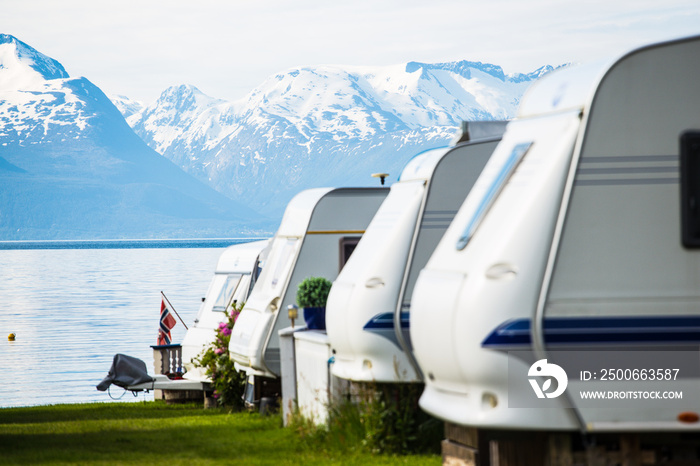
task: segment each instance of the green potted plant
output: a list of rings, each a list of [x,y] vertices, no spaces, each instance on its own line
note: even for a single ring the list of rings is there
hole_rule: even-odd
[[[327,299],[332,283],[327,279],[320,277],[308,277],[299,284],[296,297],[297,305],[304,309],[304,319],[308,329],[314,329],[325,330],[325,308]]]

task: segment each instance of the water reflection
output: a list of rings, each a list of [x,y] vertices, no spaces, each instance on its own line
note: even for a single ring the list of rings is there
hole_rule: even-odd
[[[152,374],[153,360],[151,347],[156,342],[161,289],[188,325],[194,320],[202,297],[206,291],[223,248],[172,248],[142,249],[129,249],[1,250],[0,256],[0,407],[100,401],[111,401],[108,395],[95,389],[95,385],[105,376],[116,353],[123,353],[143,359]],[[181,342],[186,330],[179,321],[172,332],[174,342]],[[16,341],[7,341],[7,335],[12,332],[17,334]],[[133,397],[127,393],[122,400],[133,401]],[[116,388],[112,393],[120,396],[123,390]]]

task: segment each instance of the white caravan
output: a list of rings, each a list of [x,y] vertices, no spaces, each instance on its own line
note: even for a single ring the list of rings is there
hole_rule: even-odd
[[[463,130],[462,140],[476,139],[476,142],[463,142],[451,147],[429,150],[415,156],[406,166],[372,221],[349,261],[333,284],[328,301],[326,313],[327,332],[334,357],[332,374],[343,379],[367,382],[420,382],[421,375],[412,356],[409,334],[411,296],[418,272],[423,268],[496,146],[507,122],[470,122]]]
[[[278,331],[291,325],[287,310],[289,305],[295,304],[298,285],[303,279],[314,276],[334,280],[387,194],[389,188],[318,188],[303,191],[295,196],[287,206],[280,226],[273,239],[264,269],[233,329],[229,346],[230,355],[240,369],[249,375],[276,378],[280,375],[280,355]],[[303,318],[300,314],[296,325],[303,325]]]
[[[552,73],[534,84],[523,98],[518,118],[509,124],[501,142],[414,286],[411,315],[411,335],[415,356],[427,382],[419,404],[424,410],[451,423],[482,428],[549,429],[600,431],[698,429],[700,424],[683,424],[697,418],[700,396],[698,375],[673,381],[675,388],[684,388],[680,407],[660,408],[653,403],[640,403],[634,408],[589,406],[576,399],[571,387],[584,387],[585,374],[570,378],[564,395],[546,400],[547,408],[509,407],[515,395],[509,391],[509,370],[523,374],[524,385],[537,366],[508,355],[508,351],[531,350],[538,360],[552,358],[558,350],[601,350],[614,357],[621,350],[697,349],[700,345],[700,218],[695,201],[700,187],[700,87],[700,36],[643,47],[604,65],[570,68]],[[631,379],[608,384],[607,391],[640,387],[631,370]],[[593,387],[600,387],[606,370],[615,369],[612,360],[600,367]],[[669,387],[647,378],[644,391]]]
[[[214,341],[218,325],[225,321],[233,303],[244,303],[253,287],[261,271],[266,253],[265,249],[269,244],[271,240],[262,240],[228,246],[221,255],[217,263],[214,275],[192,326],[188,328],[182,343],[182,358],[186,371],[185,378],[204,382],[210,382],[209,377],[203,372],[202,368],[194,367],[191,360],[200,355],[206,346]]]

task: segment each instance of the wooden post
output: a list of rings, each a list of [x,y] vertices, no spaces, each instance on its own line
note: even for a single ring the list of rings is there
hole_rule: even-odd
[[[548,444],[549,466],[572,466],[574,462],[573,461],[572,446],[571,435],[568,433],[551,433],[548,437]]]
[[[153,350],[154,367],[154,371],[156,374],[160,374],[164,373],[163,368],[164,360],[164,356],[163,352],[156,346],[152,346]],[[155,400],[159,400],[164,399],[164,395],[162,390],[158,389],[153,391]]]
[[[639,435],[633,434],[622,434],[620,437],[620,462],[621,466],[642,466],[642,459]]]
[[[608,466],[607,457],[605,447],[601,446],[592,446],[586,449],[586,466]]]
[[[520,466],[543,465],[546,463],[546,442],[547,434],[540,432],[506,432],[502,433],[494,433],[489,442],[490,466]]]
[[[446,439],[441,442],[443,465],[450,466],[479,466],[478,453],[477,449],[464,446]]]
[[[456,466],[480,466],[479,449],[479,436],[476,428],[471,428],[449,423],[445,423],[445,440],[441,442],[443,465]]]

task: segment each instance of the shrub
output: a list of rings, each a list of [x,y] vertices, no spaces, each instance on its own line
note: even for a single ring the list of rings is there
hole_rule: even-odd
[[[315,307],[325,307],[326,303],[332,284],[329,280],[321,277],[310,277],[305,279],[299,284],[296,297],[297,305],[302,308]]]
[[[424,387],[422,384],[393,384],[359,383],[354,385],[352,399],[341,399],[330,405],[328,421],[325,425],[317,425],[297,412],[292,416],[290,427],[295,430],[307,447],[341,451],[349,453],[359,452],[401,455],[412,454],[439,454],[444,431],[443,423],[418,408],[418,400]]]
[[[227,315],[226,321],[220,323],[216,331],[216,339],[206,347],[204,351],[193,361],[196,366],[205,368],[207,375],[211,378],[217,405],[226,406],[236,409],[241,409],[244,405],[243,396],[246,385],[246,374],[235,370],[233,362],[230,358],[228,348],[233,327],[242,309],[242,304],[238,306],[234,303]]]

